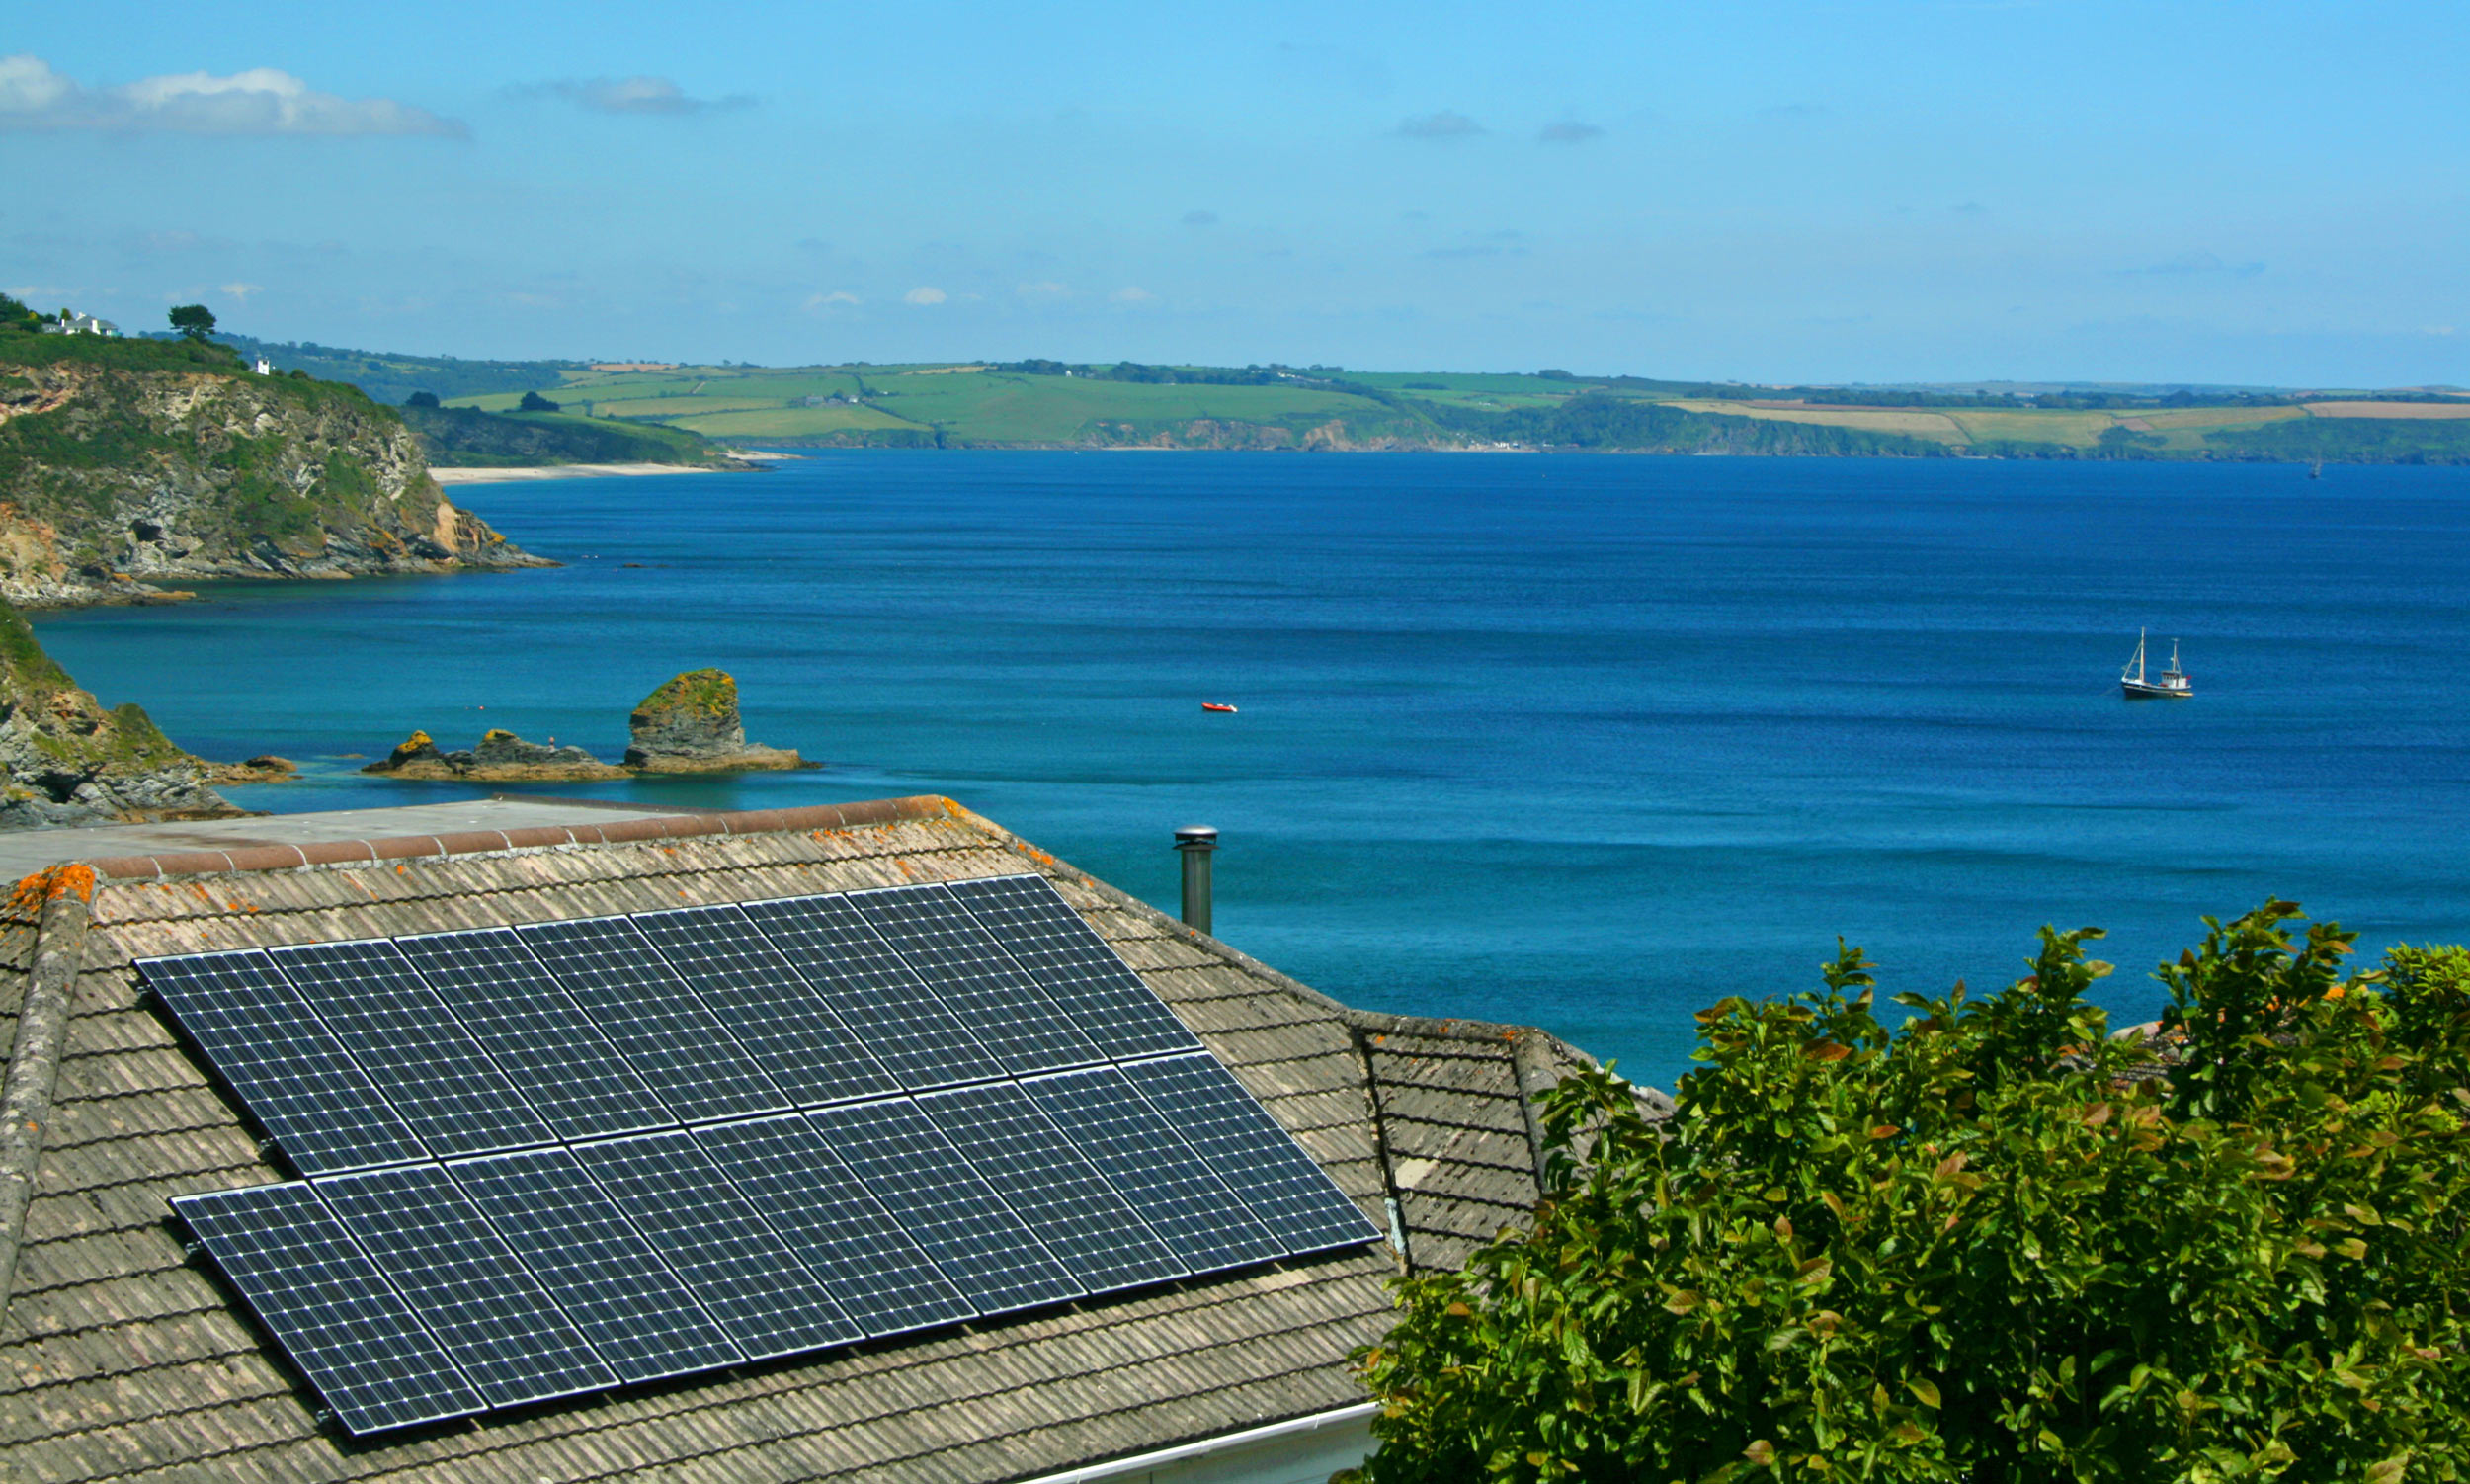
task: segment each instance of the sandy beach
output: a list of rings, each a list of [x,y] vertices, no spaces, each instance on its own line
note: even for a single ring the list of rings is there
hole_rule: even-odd
[[[441,486],[569,478],[719,473],[733,471],[700,466],[654,463],[611,463],[607,464],[568,464],[523,467],[431,467],[431,474]]]

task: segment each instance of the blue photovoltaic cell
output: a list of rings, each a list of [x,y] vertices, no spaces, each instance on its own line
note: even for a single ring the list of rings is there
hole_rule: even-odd
[[[535,1113],[563,1139],[575,1140],[668,1127],[677,1120],[510,929],[491,929],[399,939],[394,942],[407,960],[530,1101]]]
[[[490,1406],[504,1407],[610,1386],[618,1379],[438,1165],[417,1165],[337,1177],[316,1182],[316,1192],[404,1297]]]
[[[422,1159],[426,1152],[354,1060],[262,952],[248,951],[143,961],[138,965],[147,987],[160,999],[291,1165],[305,1175]]]
[[[873,1337],[970,1318],[975,1311],[831,1150],[817,1130],[802,1117],[788,1116],[698,1127],[693,1133],[700,1145],[856,1321]]]
[[[1029,874],[950,882],[947,887],[1111,1060],[1201,1048],[1196,1037],[1042,875]]]
[[[975,1307],[987,1314],[1079,1297],[1086,1291],[911,1101],[900,1099],[823,1109],[807,1115],[831,1147]]]
[[[992,936],[941,884],[854,893],[848,899],[970,1029],[1007,1071],[1018,1075],[1103,1061],[1095,1043],[1082,1034]]]
[[[1120,1069],[1137,1090],[1294,1254],[1376,1240],[1380,1234],[1321,1168],[1212,1056],[1201,1054],[1127,1064]]]
[[[1022,1085],[1075,1148],[1122,1195],[1177,1255],[1198,1274],[1286,1256],[1286,1245],[1252,1215],[1249,1209],[1114,1067],[1097,1067],[1036,1079]]]
[[[434,1156],[548,1143],[553,1134],[389,942],[378,940],[273,949],[270,956]]]
[[[622,1381],[633,1382],[735,1363],[746,1357],[583,1169],[568,1149],[549,1149],[453,1162],[446,1170]]]
[[[905,1088],[917,1090],[1001,1076],[1004,1069],[981,1045],[973,1033],[843,896],[819,896],[747,903],[741,909]]]
[[[1093,1292],[1185,1277],[1189,1271],[1117,1193],[1063,1136],[1018,1084],[994,1083],[941,1092],[918,1099],[920,1108],[1075,1278]]]
[[[636,915],[633,922],[778,1086],[795,1102],[806,1105],[895,1093],[901,1087],[735,905],[681,909]]]
[[[618,918],[525,925],[516,931],[672,1111],[683,1120],[711,1119],[786,1110],[791,1104],[759,1069],[629,920]]]
[[[574,1151],[587,1170],[748,1356],[757,1360],[855,1341],[864,1335],[687,1133],[679,1131],[582,1146]]]
[[[172,1199],[190,1230],[346,1429],[363,1434],[475,1412],[484,1405],[426,1329],[305,1184],[294,1182]]]
[[[367,1432],[838,1346],[1377,1239],[1371,1223],[1042,875],[933,885],[141,963],[146,982],[292,1164],[315,1181],[176,1200],[203,1244],[349,1429]]]

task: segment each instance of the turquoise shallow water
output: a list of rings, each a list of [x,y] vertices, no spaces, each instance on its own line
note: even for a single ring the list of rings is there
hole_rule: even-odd
[[[456,747],[493,724],[618,754],[629,704],[676,670],[717,663],[740,677],[751,736],[830,763],[823,772],[568,790],[743,808],[942,791],[1173,911],[1175,825],[1219,825],[1217,928],[1230,942],[1357,1005],[1540,1024],[1658,1082],[1685,1066],[1693,1010],[1722,995],[1804,987],[1840,934],[1870,948],[1892,989],[2013,978],[2043,921],[2110,927],[2108,1002],[2139,1017],[2159,1004],[2147,969],[2223,916],[2279,892],[2387,942],[2470,939],[2470,472],[2443,469],[2193,466],[1533,456],[826,453],[768,473],[468,487],[458,496],[527,547],[569,563],[552,572],[210,589],[191,606],[41,616],[43,643],[107,703],[137,699],[185,745],[217,757],[276,751],[309,765],[306,783],[234,790],[251,807],[292,811],[435,799],[470,789],[362,779],[344,753],[379,754],[416,725]],[[2125,702],[2113,682],[2140,625],[2183,638],[2194,701]]]

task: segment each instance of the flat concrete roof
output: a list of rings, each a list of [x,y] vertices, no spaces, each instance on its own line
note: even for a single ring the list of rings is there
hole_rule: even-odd
[[[595,800],[501,795],[487,798],[394,807],[271,815],[236,819],[0,832],[0,883],[66,862],[240,849],[273,845],[300,845],[532,828],[614,824],[621,820],[685,816],[702,811]]]

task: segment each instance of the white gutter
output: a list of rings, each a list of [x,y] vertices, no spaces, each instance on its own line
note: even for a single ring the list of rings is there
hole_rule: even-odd
[[[1275,1438],[1310,1432],[1370,1417],[1380,1410],[1378,1403],[1366,1402],[1115,1460],[1037,1477],[1024,1484],[1082,1484],[1087,1481],[1116,1478],[1189,1459],[1224,1452]]]

